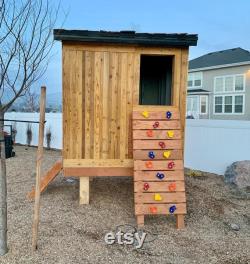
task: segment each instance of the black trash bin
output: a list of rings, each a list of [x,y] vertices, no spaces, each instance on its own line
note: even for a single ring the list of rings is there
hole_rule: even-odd
[[[6,133],[4,137],[5,141],[5,149],[6,159],[14,156],[13,147],[13,143],[12,136],[10,135],[6,135]]]

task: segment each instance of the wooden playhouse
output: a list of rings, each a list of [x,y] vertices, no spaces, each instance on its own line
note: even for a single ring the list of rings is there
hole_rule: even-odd
[[[62,41],[63,73],[63,175],[80,177],[80,204],[89,204],[89,177],[96,176],[134,176],[134,187],[135,211],[138,225],[144,225],[144,215],[153,214],[175,214],[177,218],[177,227],[183,227],[186,210],[183,158],[183,149],[185,122],[186,100],[186,90],[189,46],[195,46],[197,42],[197,35],[181,34],[156,34],[136,33],[132,31],[111,32],[101,31],[71,30],[55,29],[54,34],[54,39]]]

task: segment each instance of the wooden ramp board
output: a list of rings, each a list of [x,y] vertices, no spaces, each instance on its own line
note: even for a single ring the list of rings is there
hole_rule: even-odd
[[[45,190],[51,181],[52,182],[55,177],[59,174],[62,169],[62,162],[63,161],[59,160],[58,161],[54,163],[54,164],[47,172],[44,176],[41,181],[41,185],[40,189],[41,193],[45,191]],[[35,195],[35,188],[33,187],[31,192],[28,193],[27,196],[28,199],[34,199]]]
[[[138,225],[144,225],[144,215],[168,215],[172,214],[176,216],[177,228],[184,228],[184,214],[186,214],[186,202],[183,159],[182,138],[179,110],[166,107],[166,111],[158,110],[143,111],[133,110],[133,148],[134,170],[134,187],[135,213]]]

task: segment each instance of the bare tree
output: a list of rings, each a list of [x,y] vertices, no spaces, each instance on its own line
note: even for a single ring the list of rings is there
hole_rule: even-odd
[[[30,88],[46,71],[50,53],[53,43],[51,33],[56,21],[59,8],[59,6],[55,7],[51,6],[49,0],[24,0],[20,1],[12,0],[0,0],[0,141],[1,145],[0,154],[1,161],[0,180],[0,255],[4,255],[7,251],[7,202],[6,179],[6,171],[5,152],[3,126],[4,122],[4,115],[7,110],[19,97],[23,96],[28,92]]]
[[[26,112],[37,112],[37,111],[39,107],[39,97],[36,91],[33,91],[30,89],[29,88],[25,95],[24,100],[24,102],[23,107],[24,107]]]

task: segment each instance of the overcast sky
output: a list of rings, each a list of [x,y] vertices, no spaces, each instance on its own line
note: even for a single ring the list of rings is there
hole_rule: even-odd
[[[182,33],[195,33],[199,35],[198,46],[190,48],[190,59],[195,58],[209,52],[237,47],[241,47],[250,50],[250,0],[209,0],[205,1],[193,0],[122,0],[65,0],[61,0],[61,6],[64,11],[68,13],[66,20],[62,28],[69,29],[108,30],[112,31],[129,30],[135,30],[139,32]],[[40,83],[44,83],[48,88],[48,93],[61,92],[61,43],[57,42],[53,50],[54,57],[51,61],[47,72],[43,79]],[[58,25],[64,20],[64,14],[61,12]],[[54,3],[59,0],[53,0]]]

